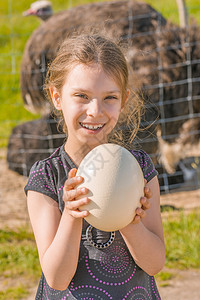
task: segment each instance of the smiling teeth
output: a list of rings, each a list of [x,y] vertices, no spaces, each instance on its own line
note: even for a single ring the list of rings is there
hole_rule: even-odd
[[[81,126],[87,129],[94,130],[96,130],[103,127],[103,125],[88,125],[81,123]]]

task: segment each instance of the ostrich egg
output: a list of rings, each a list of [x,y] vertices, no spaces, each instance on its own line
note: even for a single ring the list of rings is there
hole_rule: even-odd
[[[87,154],[81,162],[77,172],[77,176],[81,176],[85,179],[77,188],[85,187],[89,190],[87,196],[91,200],[88,204],[80,207],[80,210],[89,210],[89,215],[85,219],[92,226],[103,231],[113,231],[120,230],[131,222],[135,215],[135,209],[140,206],[140,199],[144,194],[144,179],[142,171],[135,157],[126,149],[116,144],[103,144],[96,147]]]

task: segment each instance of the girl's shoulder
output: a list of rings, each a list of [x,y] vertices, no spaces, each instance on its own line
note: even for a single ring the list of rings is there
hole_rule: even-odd
[[[156,170],[152,160],[148,154],[145,151],[141,150],[132,150],[130,151],[137,160],[143,172],[144,177],[147,181],[148,182],[154,177],[158,175],[158,174],[157,170]]]
[[[50,173],[52,176],[54,172],[60,168],[58,168],[59,164],[59,161],[63,160],[62,159],[61,157],[62,151],[62,147],[59,147],[48,157],[42,160],[36,161],[33,165],[31,169],[29,174],[29,178],[37,176],[36,174],[41,175],[49,175],[50,177]],[[61,163],[60,163],[61,166],[63,164]]]
[[[56,176],[58,172],[64,169],[69,170],[72,168],[76,167],[67,154],[64,149],[64,145],[62,145],[53,152],[50,156],[45,159],[38,161],[35,162],[32,167],[30,171],[29,176],[31,176],[31,175],[41,171],[41,170],[45,170],[48,174],[56,172]]]
[[[44,194],[52,198],[58,202],[58,191],[60,187],[66,179],[68,175],[69,170],[74,167],[70,159],[67,155],[64,150],[64,145],[55,150],[49,157],[43,160],[37,161],[35,162],[30,171],[28,181],[25,187],[25,194],[29,190],[36,191]]]

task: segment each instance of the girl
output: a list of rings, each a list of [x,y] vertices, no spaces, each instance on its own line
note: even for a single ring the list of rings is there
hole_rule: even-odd
[[[137,97],[131,97],[128,87],[128,67],[124,56],[116,44],[98,35],[84,36],[69,39],[63,43],[55,59],[49,67],[46,82],[46,91],[56,110],[64,121],[64,130],[67,134],[67,141],[47,159],[35,163],[31,170],[26,189],[29,213],[38,249],[40,262],[43,271],[37,292],[36,299],[118,299],[160,299],[153,276],[162,269],[165,259],[165,250],[159,202],[159,188],[156,171],[149,156],[144,151],[131,151],[138,161],[143,171],[146,181],[146,185],[144,190],[145,196],[141,198],[142,207],[136,209],[136,216],[130,224],[115,233],[114,241],[108,246],[107,242],[113,234],[92,228],[92,238],[94,243],[90,242],[87,233],[88,224],[84,218],[90,212],[78,210],[81,206],[89,202],[86,188],[77,188],[84,178],[76,176],[77,169],[81,161],[90,150],[99,145],[113,140],[114,136],[119,136],[119,124],[124,116],[126,120],[132,116],[135,129],[131,137],[135,135],[139,124],[137,120],[140,115],[142,106]],[[126,112],[128,108],[132,108],[127,116]],[[98,244],[102,244],[102,249],[98,249]]]

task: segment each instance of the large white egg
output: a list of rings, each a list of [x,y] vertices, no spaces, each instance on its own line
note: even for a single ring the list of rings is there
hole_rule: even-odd
[[[77,187],[85,187],[89,189],[88,196],[91,200],[89,204],[80,207],[80,210],[88,210],[89,214],[85,219],[91,225],[103,231],[115,231],[121,229],[130,223],[133,219],[135,215],[135,209],[140,206],[140,199],[144,194],[144,179],[142,171],[135,157],[126,149],[116,144],[103,144],[98,146],[88,153],[82,161],[78,169],[77,176],[82,176],[85,180]]]

